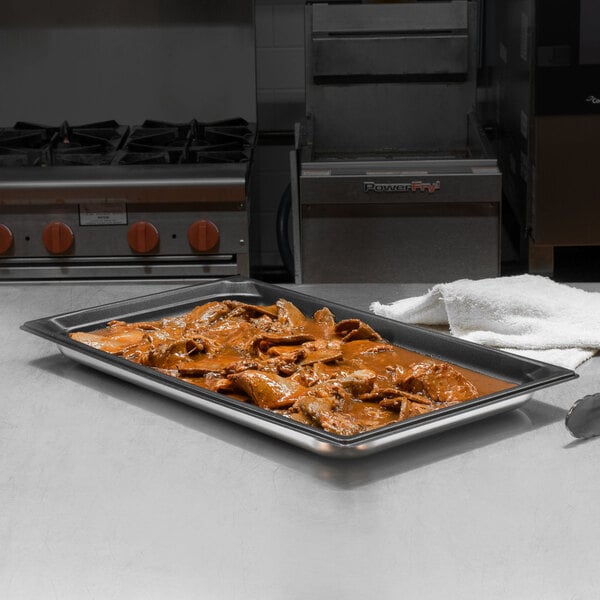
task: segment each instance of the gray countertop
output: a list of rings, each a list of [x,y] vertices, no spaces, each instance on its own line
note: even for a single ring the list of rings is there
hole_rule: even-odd
[[[600,589],[600,440],[575,441],[564,427],[565,413],[575,400],[599,389],[600,355],[578,367],[578,379],[540,391],[521,408],[371,456],[348,460],[321,457],[89,369],[62,356],[54,345],[18,330],[24,321],[176,287],[176,283],[62,283],[0,284],[0,380],[0,588],[3,599],[134,599],[289,600],[311,598],[378,599],[595,599]],[[372,300],[388,301],[425,292],[425,285],[298,285],[302,291],[365,310]],[[578,286],[600,292],[600,284]]]

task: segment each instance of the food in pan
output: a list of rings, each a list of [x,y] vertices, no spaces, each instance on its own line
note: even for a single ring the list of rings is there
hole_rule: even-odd
[[[367,324],[358,319],[337,320],[328,308],[318,309],[313,316],[306,316],[291,302],[282,299],[266,307],[233,300],[213,301],[196,307],[184,315],[143,322],[110,321],[105,328],[91,332],[70,333],[72,339],[199,386],[278,413],[296,421],[344,436],[353,435],[469,400],[507,387],[511,384],[403,349],[387,342]]]

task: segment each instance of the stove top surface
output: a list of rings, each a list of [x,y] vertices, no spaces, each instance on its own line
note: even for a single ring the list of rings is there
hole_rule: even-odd
[[[0,192],[14,190],[80,188],[116,188],[210,186],[245,186],[248,177],[256,135],[256,126],[241,117],[210,122],[203,122],[196,119],[181,123],[147,120],[136,126],[123,125],[114,120],[75,125],[65,122],[59,125],[50,126],[18,121],[11,127],[0,127]]]
[[[184,165],[245,163],[249,161],[254,143],[255,133],[253,125],[240,117],[212,122],[203,122],[193,119],[186,123],[177,123],[149,120],[135,126],[122,125],[112,120],[73,126],[66,121],[59,125],[50,126],[18,121],[11,127],[0,128],[0,167],[80,167],[140,165]]]

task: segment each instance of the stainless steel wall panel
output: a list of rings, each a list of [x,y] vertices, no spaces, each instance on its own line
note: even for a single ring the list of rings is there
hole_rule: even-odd
[[[445,35],[425,36],[415,35],[413,36],[379,37],[365,37],[345,38],[342,44],[339,39],[330,37],[314,40],[312,48],[312,71],[314,77],[367,76],[432,75],[467,75],[469,65],[468,40],[467,35]]]
[[[344,33],[398,31],[441,31],[466,29],[468,20],[468,1],[455,1],[453,2],[438,2],[395,4],[347,4],[339,6],[324,3],[312,5],[312,30],[316,33],[331,33],[335,34]]]
[[[467,112],[475,92],[475,84],[435,83],[380,83],[368,85],[354,84],[314,86],[311,92],[311,106],[320,108],[314,115],[314,151],[320,154],[334,154],[347,152],[362,153],[380,153],[388,150],[411,151],[428,149],[432,151],[454,150],[465,146],[467,142]]]
[[[256,91],[253,2],[249,0],[176,0],[169,2],[158,0],[104,0],[98,4],[73,0],[56,0],[50,3],[39,0],[3,0],[0,4],[0,72],[2,76],[2,92],[0,96],[0,112],[2,125],[24,120],[52,124],[68,120],[73,124],[110,119],[134,125],[147,118],[185,122],[195,117],[204,120],[215,120],[231,116],[239,116],[256,122]]]
[[[306,7],[306,91],[307,113],[314,118],[314,153],[380,153],[395,148],[401,151],[428,150],[455,150],[467,144],[468,130],[467,113],[474,107],[478,48],[478,3],[454,1],[442,3],[433,2],[393,4],[313,4]]]

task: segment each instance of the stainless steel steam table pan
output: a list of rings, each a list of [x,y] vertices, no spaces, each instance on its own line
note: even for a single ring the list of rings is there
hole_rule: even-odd
[[[340,457],[362,456],[518,407],[526,402],[534,391],[577,377],[574,371],[488,348],[423,328],[409,325],[274,285],[252,280],[235,277],[234,278],[198,284],[27,322],[22,325],[23,330],[56,343],[63,354],[76,361],[201,409],[218,415],[321,455]],[[353,436],[341,436],[299,423],[267,410],[201,388],[72,340],[68,334],[75,331],[91,331],[105,326],[111,320],[138,321],[154,320],[185,313],[197,305],[218,299],[230,299],[257,304],[273,304],[280,298],[288,299],[308,316],[326,305],[338,319],[359,318],[374,328],[388,341],[402,347],[513,383],[512,388]]]

